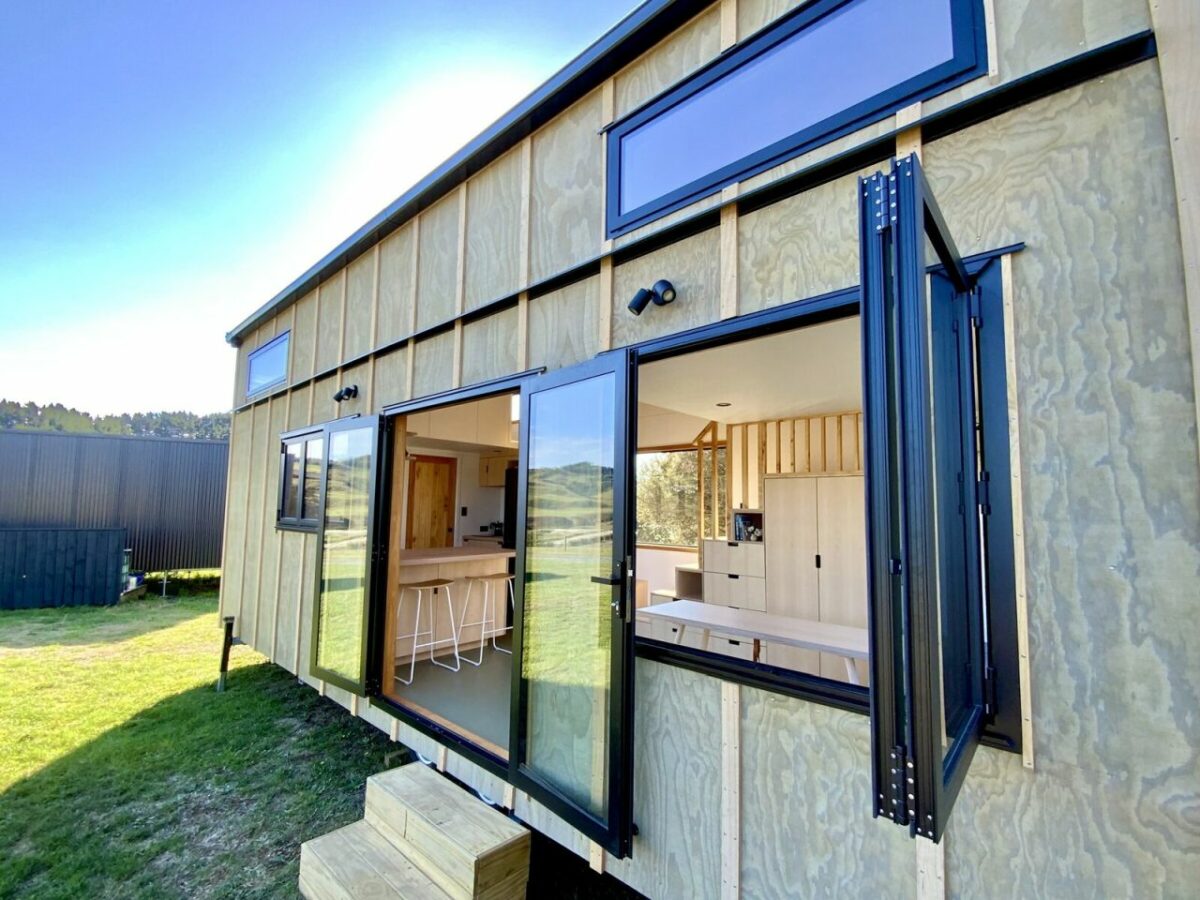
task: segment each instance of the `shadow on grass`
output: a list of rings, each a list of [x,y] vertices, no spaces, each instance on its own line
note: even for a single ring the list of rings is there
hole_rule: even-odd
[[[203,615],[212,615],[218,605],[215,594],[180,598],[148,597],[106,607],[69,607],[0,611],[0,649],[30,649],[50,645],[72,646],[107,643],[135,638],[178,625]]]
[[[306,687],[279,668],[265,663],[233,670],[228,691],[219,695],[210,687],[190,689],[162,701],[19,782],[0,795],[0,897],[263,897],[296,896],[300,842],[361,818],[364,783],[370,774],[408,761],[382,733]]]

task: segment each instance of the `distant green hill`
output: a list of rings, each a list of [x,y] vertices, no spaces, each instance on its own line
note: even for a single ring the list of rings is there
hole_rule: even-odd
[[[44,407],[32,402],[21,403],[0,398],[0,429],[36,430],[72,433],[93,433],[130,436],[228,440],[230,432],[230,417],[228,413],[201,415],[183,411],[173,411],[97,416],[58,404],[51,404]]]
[[[612,469],[585,462],[579,462],[560,467],[536,469],[530,473],[531,489],[529,514],[531,527],[542,529],[569,529],[579,527],[596,527],[598,514],[597,495],[602,498],[600,502],[610,520],[612,507]]]

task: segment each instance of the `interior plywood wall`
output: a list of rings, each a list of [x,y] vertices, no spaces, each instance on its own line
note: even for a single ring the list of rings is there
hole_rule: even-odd
[[[728,496],[731,510],[739,508],[761,509],[763,500],[763,478],[768,475],[791,474],[862,474],[862,414],[858,410],[812,416],[732,424],[727,429]]]

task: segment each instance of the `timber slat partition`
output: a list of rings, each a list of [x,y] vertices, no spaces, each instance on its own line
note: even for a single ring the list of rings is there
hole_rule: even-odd
[[[127,532],[123,529],[72,529],[29,528],[25,529],[0,529],[0,609],[21,609],[91,605],[110,605],[116,603],[121,593],[121,572]]]

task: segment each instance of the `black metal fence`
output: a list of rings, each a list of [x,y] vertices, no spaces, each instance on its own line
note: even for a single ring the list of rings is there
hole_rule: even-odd
[[[34,528],[30,529],[0,529],[0,609],[19,609],[91,605],[109,605],[117,602],[122,592],[122,573],[126,536],[124,529]]]
[[[220,563],[229,444],[215,441],[64,434],[52,432],[0,431],[0,528],[124,528],[135,568],[153,570],[218,567]]]

